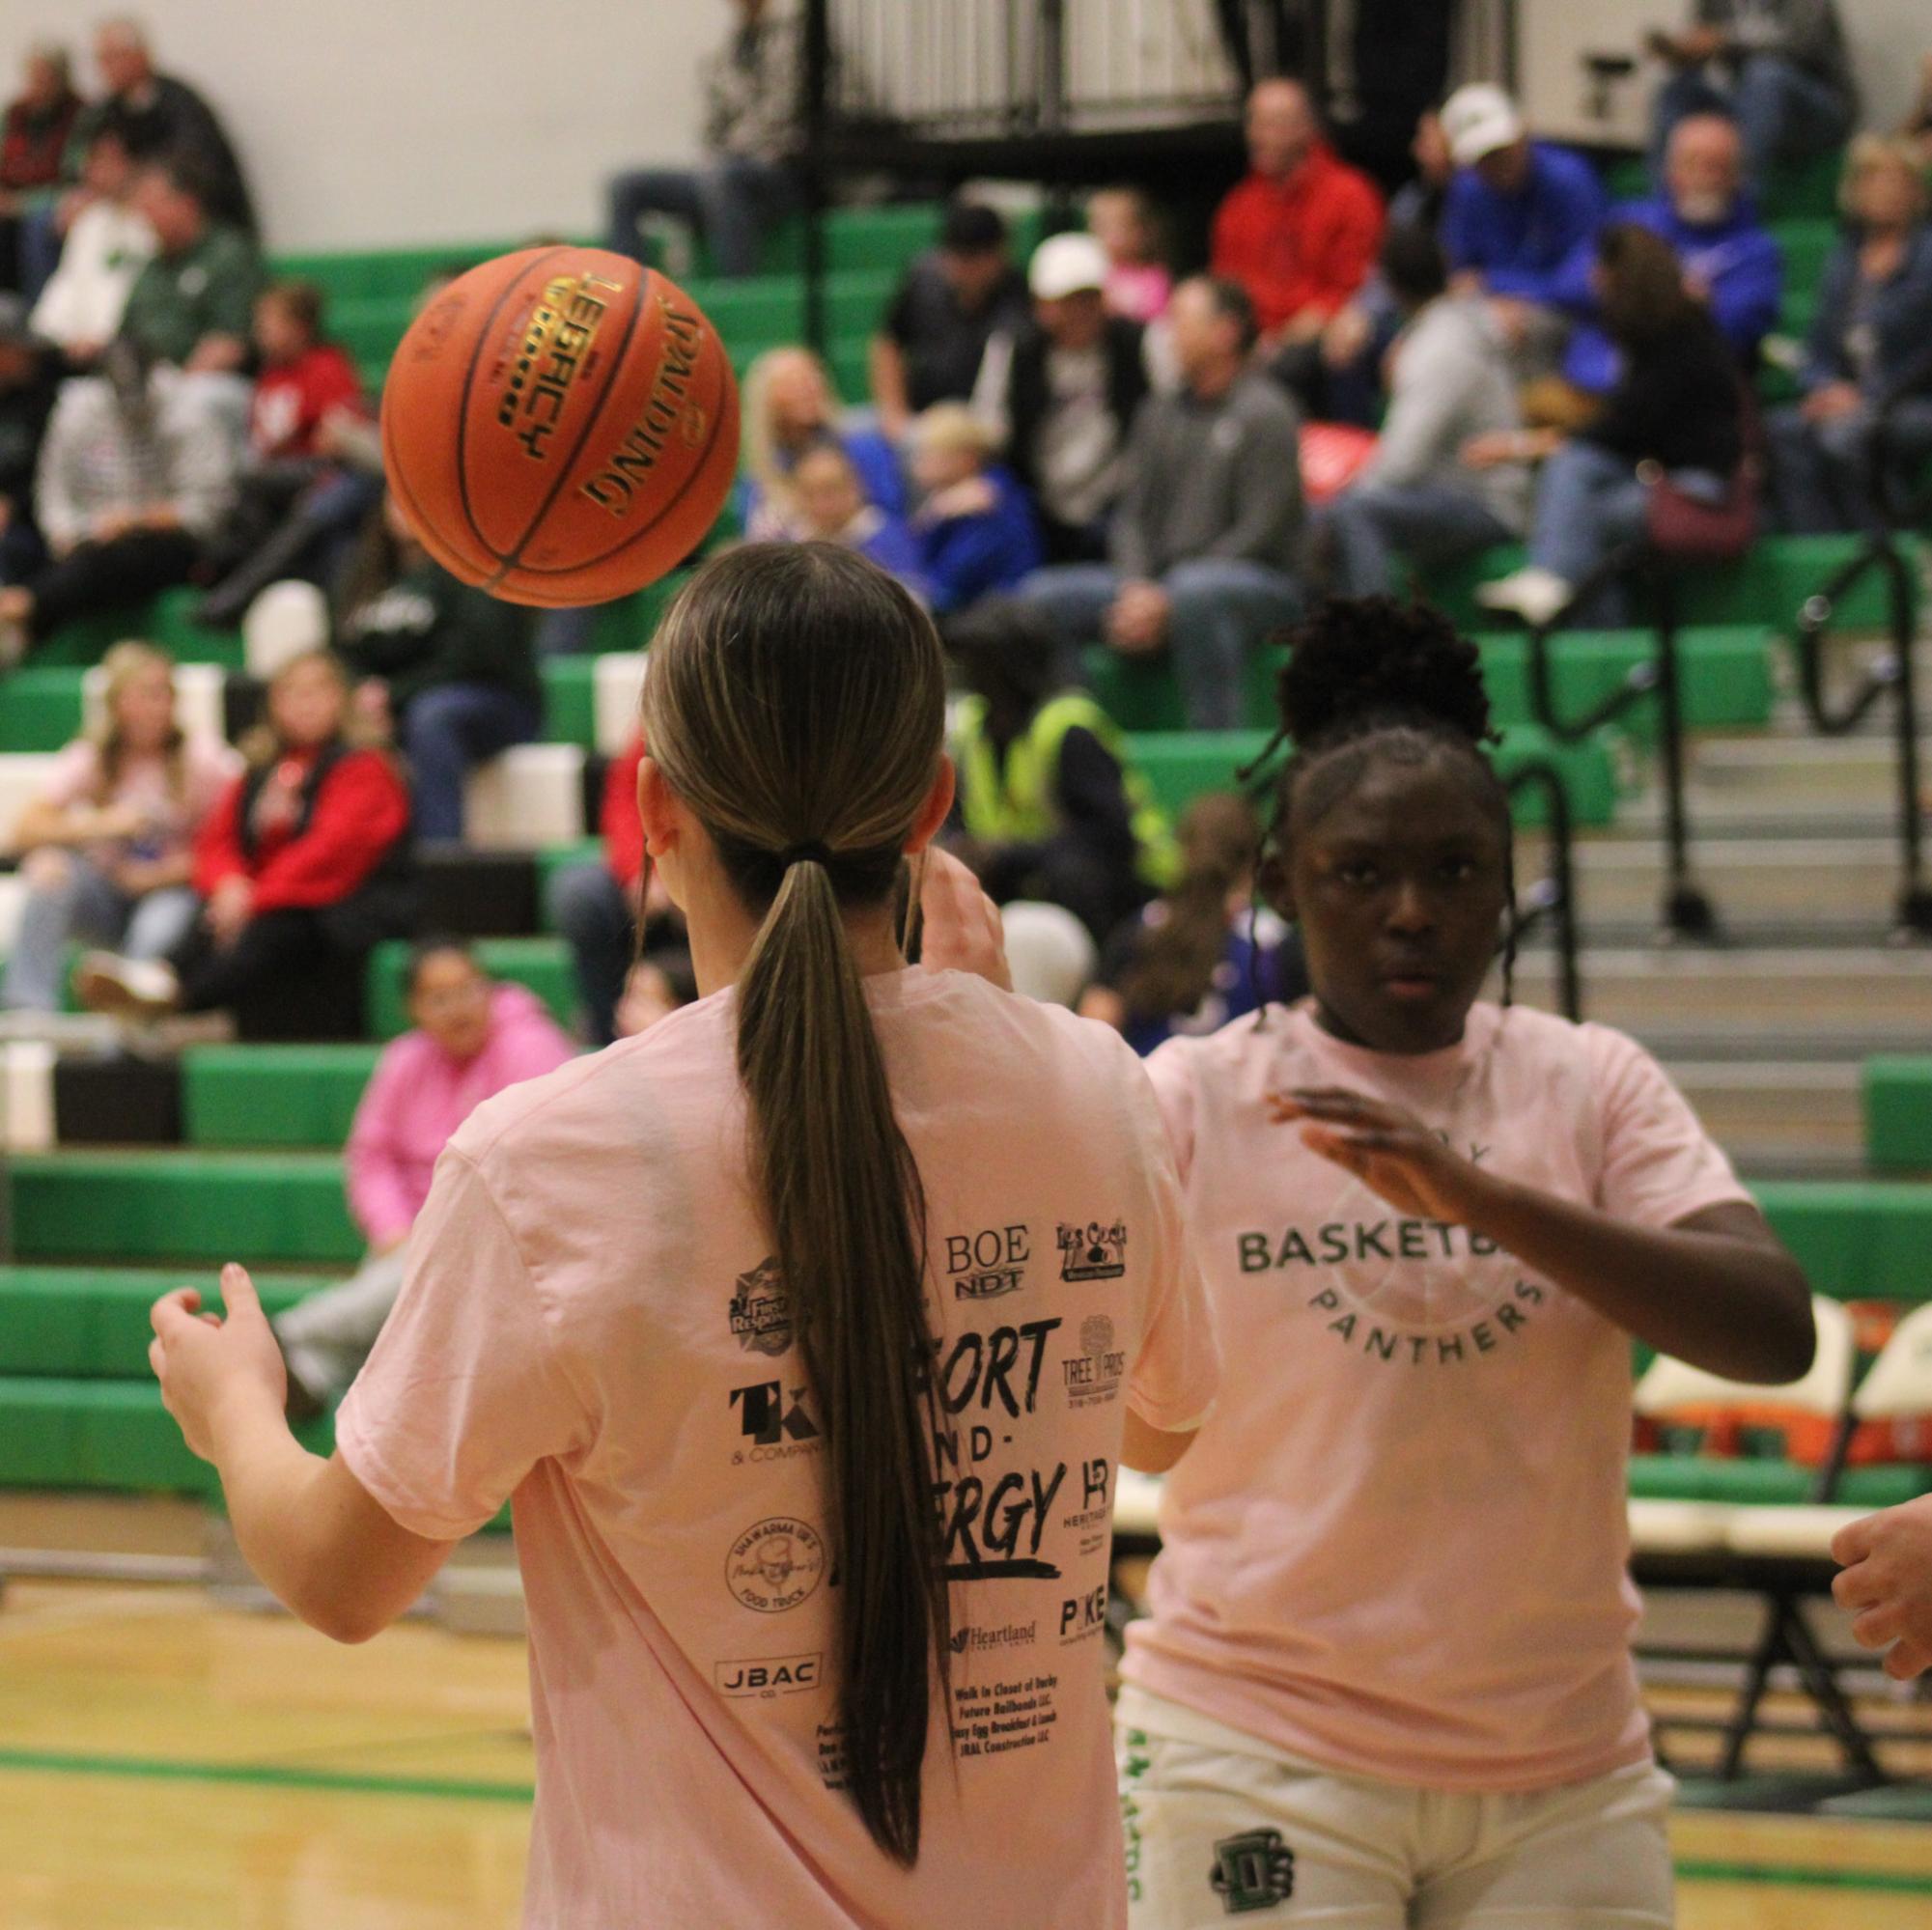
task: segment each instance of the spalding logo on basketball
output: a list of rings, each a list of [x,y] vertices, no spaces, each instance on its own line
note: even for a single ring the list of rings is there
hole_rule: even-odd
[[[604,601],[636,591],[684,560],[714,523],[731,486],[739,455],[739,404],[731,366],[715,331],[691,297],[662,275],[607,250],[552,245],[501,256],[457,278],[427,306],[404,338],[385,381],[380,423],[387,481],[427,551],[455,575],[511,601],[557,607]]]

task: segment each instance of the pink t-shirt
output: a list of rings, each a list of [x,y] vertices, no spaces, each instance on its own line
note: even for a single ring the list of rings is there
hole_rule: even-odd
[[[1143,323],[1154,322],[1165,313],[1171,294],[1172,281],[1168,270],[1161,265],[1116,262],[1109,266],[1104,294],[1106,304],[1110,312]]]
[[[826,1540],[819,1424],[748,1179],[729,991],[684,1009],[642,1035],[485,1104],[439,1161],[399,1304],[337,1418],[337,1445],[354,1475],[406,1528],[436,1538],[469,1533],[512,1495],[528,1613],[539,1779],[525,1923],[553,1930],[613,1925],[966,1926],[1124,1926],[1126,1897],[1101,1662],[1112,1486],[1127,1404],[1158,1428],[1192,1426],[1210,1403],[1218,1375],[1204,1290],[1182,1235],[1178,1181],[1147,1079],[1124,1043],[1104,1029],[956,974],[908,970],[866,982],[895,1105],[927,1188],[932,1321],[947,1424],[937,1467],[952,1573],[958,1760],[929,1752],[921,1860],[905,1872],[876,1850],[838,1786],[833,1681],[835,1554]]]
[[[512,1085],[549,1073],[574,1056],[576,1049],[534,993],[518,984],[499,984],[491,988],[490,1024],[483,1049],[468,1060],[456,1060],[424,1032],[412,1030],[392,1041],[384,1050],[357,1107],[346,1152],[347,1190],[351,1212],[373,1245],[384,1245],[406,1235],[428,1197],[437,1158],[456,1130],[482,1102]]]
[[[1621,1329],[1467,1230],[1406,1217],[1301,1142],[1299,1124],[1272,1125],[1265,1095],[1298,1086],[1341,1085],[1408,1106],[1479,1162],[1512,1179],[1654,1228],[1748,1195],[1656,1061],[1617,1031],[1484,1004],[1473,1008],[1459,1046],[1418,1058],[1377,1053],[1330,1038],[1305,1007],[1240,1020],[1210,1038],[1172,1040],[1148,1062],[1184,1177],[1188,1207],[1230,1371],[1218,1409],[1165,1487],[1148,1618],[1129,1628],[1126,1678],[1285,1752],[1394,1783],[1452,1790],[1528,1791],[1582,1780],[1644,1758],[1649,1746],[1628,1644],[1638,1602],[1625,1569],[1631,1344]]]
[[[139,809],[148,822],[142,834],[124,848],[150,861],[184,852],[200,825],[241,770],[241,758],[231,746],[198,736],[187,736],[182,747],[179,796],[171,782],[167,760],[160,754],[124,758],[112,797],[100,798],[101,760],[99,748],[89,739],[76,739],[55,755],[42,795],[47,802],[64,810],[84,802],[108,802]]]

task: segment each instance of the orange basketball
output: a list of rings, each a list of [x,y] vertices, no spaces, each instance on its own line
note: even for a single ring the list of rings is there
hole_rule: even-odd
[[[514,602],[551,606],[596,603],[634,592],[682,562],[714,524],[730,488],[740,451],[737,385],[722,344],[699,307],[670,280],[614,252],[552,245],[503,255],[455,279],[417,318],[401,343],[383,388],[381,433],[387,481],[428,552],[458,577]]]

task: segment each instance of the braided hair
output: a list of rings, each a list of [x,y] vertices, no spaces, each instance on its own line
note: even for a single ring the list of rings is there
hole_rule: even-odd
[[[1507,915],[1502,940],[1503,1004],[1511,1003],[1520,921],[1515,891],[1512,822],[1507,792],[1484,747],[1498,742],[1476,647],[1431,606],[1377,596],[1329,601],[1287,636],[1291,655],[1276,683],[1280,723],[1265,751],[1240,774],[1271,784],[1274,798],[1267,849],[1285,857],[1297,829],[1317,822],[1354,789],[1374,760],[1417,766],[1445,755],[1464,762],[1484,803],[1494,810],[1503,842]],[[1294,746],[1271,779],[1264,775],[1278,751]]]

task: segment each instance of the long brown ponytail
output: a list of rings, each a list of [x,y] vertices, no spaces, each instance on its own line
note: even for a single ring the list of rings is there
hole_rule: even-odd
[[[892,1111],[885,1072],[840,909],[888,904],[903,868],[901,853],[938,770],[944,729],[944,671],[938,636],[920,606],[884,573],[841,547],[813,544],[742,546],[704,569],[669,611],[652,649],[643,704],[646,743],[669,785],[707,828],[737,895],[762,923],[738,984],[737,1061],[750,1109],[752,1170],[762,1195],[797,1338],[827,1440],[826,1510],[838,1577],[837,1681],[849,1792],[876,1843],[903,1864],[916,1860],[933,1682],[944,1683],[950,1618],[934,1489],[931,1335],[924,1305],[925,1203],[918,1173]]]

